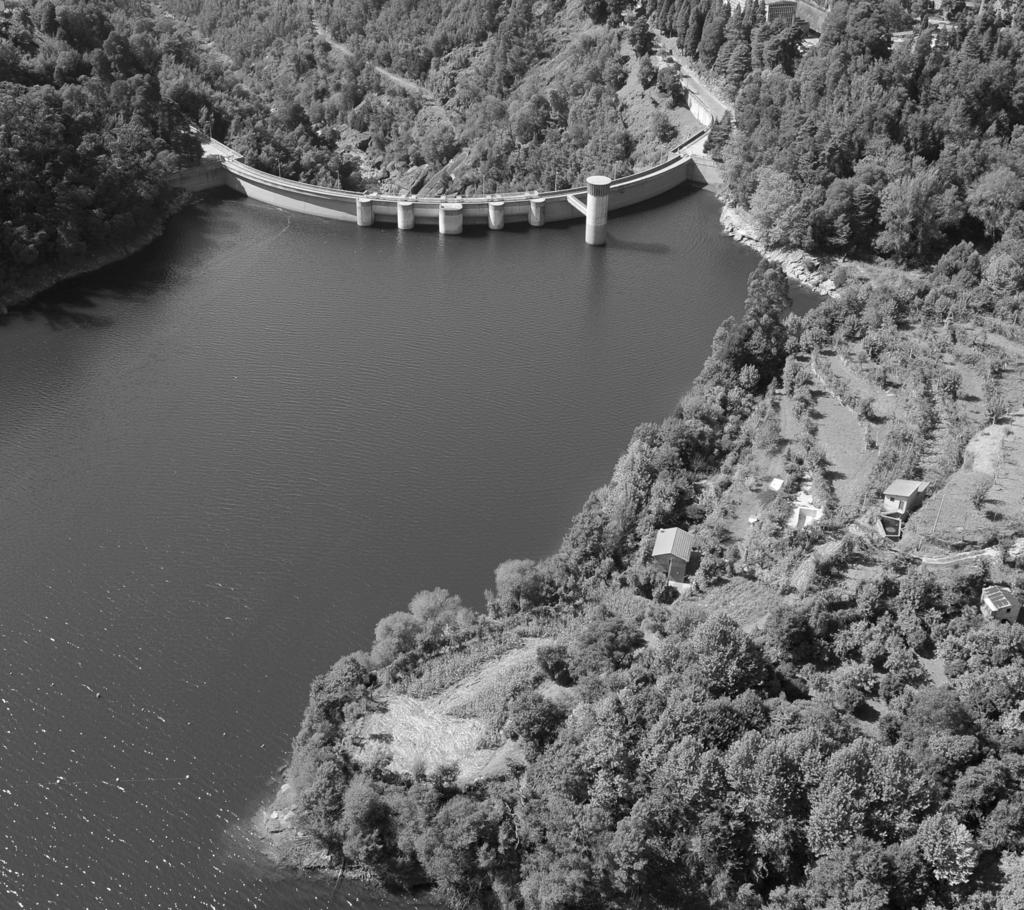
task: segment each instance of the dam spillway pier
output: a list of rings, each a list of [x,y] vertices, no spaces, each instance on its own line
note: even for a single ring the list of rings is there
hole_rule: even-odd
[[[505,219],[505,215],[504,211],[505,203],[503,199],[490,198],[488,202],[488,226],[490,230],[500,230],[504,229]]]
[[[464,211],[462,202],[442,202],[439,207],[438,214],[438,229],[440,234],[449,235],[456,235],[461,234],[463,230]]]
[[[536,227],[542,227],[545,223],[545,207],[546,199],[543,197],[535,196],[529,200],[529,210],[528,221],[531,226]]]
[[[374,225],[374,217],[373,200],[367,197],[362,197],[356,200],[356,222],[359,227],[368,227]]]
[[[396,202],[396,223],[399,230],[410,230],[414,228],[416,223],[415,204],[413,200],[408,198],[402,198]]]

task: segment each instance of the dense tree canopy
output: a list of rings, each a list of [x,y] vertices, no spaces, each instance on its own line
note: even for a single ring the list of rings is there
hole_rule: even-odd
[[[160,68],[168,36],[152,19],[142,18],[140,7],[130,8],[131,16],[112,3],[70,3],[57,6],[44,0],[31,9],[19,6],[0,15],[0,210],[0,287],[13,288],[33,274],[133,240],[159,223],[171,206],[174,195],[166,186],[166,176],[195,159],[198,147],[179,108],[161,95]]]
[[[915,19],[897,5],[840,1],[833,7],[817,45],[783,61],[764,57],[765,37],[750,35],[751,73],[736,83],[736,116],[732,136],[722,152],[732,196],[750,209],[772,245],[863,255],[876,252],[903,264],[928,264],[963,237],[994,243],[1009,229],[1021,197],[1024,130],[1024,33],[1010,6],[987,5],[936,25],[927,16]],[[895,41],[894,27],[909,28]],[[712,68],[721,73],[720,55]]]

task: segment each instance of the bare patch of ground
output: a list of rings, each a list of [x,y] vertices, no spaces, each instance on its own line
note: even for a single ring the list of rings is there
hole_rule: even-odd
[[[464,783],[504,773],[511,764],[523,761],[522,751],[516,743],[506,741],[495,747],[490,745],[495,721],[516,693],[532,686],[537,670],[536,654],[538,647],[550,639],[530,639],[522,646],[486,663],[472,674],[432,696],[421,699],[397,692],[386,696],[386,710],[366,715],[358,734],[364,745],[354,757],[361,763],[369,763],[379,757],[388,757],[392,769],[400,773],[411,773],[420,766],[429,772],[443,765],[456,764],[459,768],[459,780]]]
[[[871,262],[859,260],[836,259],[835,263],[844,267],[850,279],[880,282],[884,283],[924,281],[928,274],[922,269],[912,269],[905,266],[896,266],[881,260],[877,262]]]
[[[1013,361],[1017,366],[1021,365],[1022,352],[1021,345],[1004,337],[997,332],[991,331],[985,332],[985,341],[991,346],[999,349],[1010,356]]]
[[[792,442],[799,438],[801,431],[801,425],[794,408],[792,398],[782,396],[779,402],[780,435],[783,442]]]
[[[985,428],[973,437],[966,446],[964,456],[964,465],[973,471],[989,475],[994,478],[1003,460],[1002,454],[1003,446],[1010,429],[1008,425],[992,425]]]

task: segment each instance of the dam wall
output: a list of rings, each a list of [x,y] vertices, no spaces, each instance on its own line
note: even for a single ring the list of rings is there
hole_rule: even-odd
[[[428,224],[443,229],[445,233],[458,233],[462,226],[478,225],[500,230],[505,224],[526,223],[537,226],[583,218],[587,211],[587,185],[558,191],[505,193],[479,196],[432,196],[367,193],[318,186],[270,174],[245,164],[236,152],[213,139],[203,143],[208,156],[206,163],[181,174],[176,182],[184,188],[197,191],[225,185],[250,198],[295,212],[367,226],[374,224],[397,225],[401,230]],[[708,180],[690,152],[703,138],[703,132],[675,150],[672,158],[651,168],[611,180],[607,188],[609,213],[648,201],[687,183],[708,184]]]
[[[222,159],[214,158],[205,158],[201,164],[181,171],[174,175],[170,180],[171,185],[195,193],[202,192],[228,184],[228,175],[224,168]]]

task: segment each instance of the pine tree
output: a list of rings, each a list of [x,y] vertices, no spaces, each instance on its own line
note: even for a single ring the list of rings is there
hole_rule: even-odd
[[[687,57],[694,60],[697,56],[697,50],[702,37],[709,8],[702,3],[696,1],[692,3],[689,21],[687,28],[685,41],[680,42],[680,48]]]
[[[735,97],[741,83],[751,70],[750,53],[748,45],[742,42],[737,42],[734,46],[728,60],[722,69],[730,97]],[[724,55],[720,53],[719,57],[720,61]]]
[[[681,49],[685,47],[688,38],[693,10],[695,4],[694,0],[679,0],[675,8],[673,23],[674,31],[677,37],[677,44]]]
[[[697,51],[699,64],[710,71],[714,66],[725,40],[726,32],[731,15],[731,8],[726,4],[719,3],[715,0],[715,6],[712,10],[710,20],[706,21]]]

